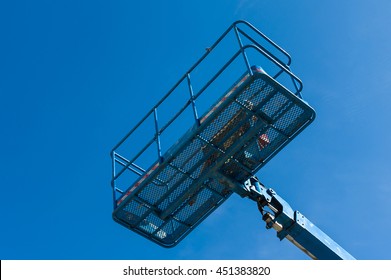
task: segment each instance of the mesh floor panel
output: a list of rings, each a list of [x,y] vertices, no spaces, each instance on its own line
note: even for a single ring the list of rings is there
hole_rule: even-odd
[[[263,72],[255,72],[252,76],[248,74],[244,76],[201,118],[200,125],[192,127],[182,138],[181,142],[172,147],[163,157],[164,161],[155,164],[141,176],[117,202],[117,207],[112,214],[116,221],[163,246],[170,247],[175,245],[233,193],[233,189],[221,182],[229,180],[242,183],[253,175],[310,123],[315,117],[314,110],[304,102]]]

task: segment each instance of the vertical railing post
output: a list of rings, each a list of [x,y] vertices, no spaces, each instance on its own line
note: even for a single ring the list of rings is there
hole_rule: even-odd
[[[113,151],[111,152],[112,164],[112,178],[111,183],[112,189],[113,205],[113,209],[115,209],[117,208],[116,193],[116,183],[114,178],[115,178],[116,169],[115,168],[115,158],[116,154],[115,151]]]
[[[251,76],[253,75],[253,71],[252,70],[248,59],[245,51],[243,47],[243,44],[237,28],[235,24],[234,28],[235,34],[239,44],[240,48],[241,51],[246,65],[248,71]]]
[[[193,88],[192,87],[190,77],[190,73],[187,73],[187,78],[188,84],[190,95],[190,99],[192,106],[194,117],[196,122],[198,126],[200,125],[200,121],[198,117],[198,114],[197,109],[195,103]]]
[[[157,107],[155,107],[154,110],[154,114],[155,130],[156,132],[155,137],[157,145],[158,157],[160,162],[164,161],[163,160],[161,152],[160,134],[159,129],[158,122]]]

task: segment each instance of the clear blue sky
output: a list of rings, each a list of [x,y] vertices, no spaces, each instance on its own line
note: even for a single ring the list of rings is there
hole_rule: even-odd
[[[269,0],[193,1],[20,1],[1,1],[0,8],[0,145],[0,259],[308,259],[305,255],[286,240],[280,242],[273,231],[266,230],[255,205],[250,201],[233,196],[177,246],[171,249],[162,248],[115,223],[111,217],[112,207],[110,183],[111,175],[110,150],[122,137],[203,53],[205,49],[235,20],[245,18],[290,52],[293,58],[293,69],[304,82],[304,97],[317,111],[316,121],[257,174],[267,186],[272,187],[296,209],[303,213],[357,259],[391,259],[391,246],[389,236],[391,229],[390,107],[391,101],[391,2],[387,0],[371,1],[273,1]],[[151,76],[150,67],[155,67],[158,75]]]

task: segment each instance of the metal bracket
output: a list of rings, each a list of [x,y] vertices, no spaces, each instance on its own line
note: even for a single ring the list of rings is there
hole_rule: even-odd
[[[304,215],[298,211],[294,211],[288,203],[283,199],[272,189],[267,189],[256,177],[252,177],[244,183],[243,189],[248,190],[248,198],[256,201],[259,209],[266,224],[267,230],[272,228],[277,231],[277,236],[280,240],[287,239],[313,259],[353,259],[355,258],[346,251],[326,234],[318,228],[308,219]]]

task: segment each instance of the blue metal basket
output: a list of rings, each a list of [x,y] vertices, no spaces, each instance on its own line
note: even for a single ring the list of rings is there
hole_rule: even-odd
[[[227,63],[196,93],[192,92],[190,74],[212,50],[208,49],[206,54],[193,66],[164,98],[112,150],[113,168],[113,177],[112,181],[114,206],[113,219],[124,226],[165,247],[173,247],[229,197],[234,192],[239,192],[234,188],[238,183],[242,183],[252,176],[272,158],[297,135],[315,119],[315,112],[301,97],[301,81],[289,70],[290,56],[286,64],[264,48],[237,26],[244,25],[267,41],[280,52],[287,54],[247,22],[240,21],[233,24],[211,48],[213,50],[227,34],[233,30],[238,37],[239,49]],[[189,83],[190,97],[184,107],[180,108],[174,118],[178,118],[187,107],[193,107],[195,121],[187,132],[162,154],[160,140],[164,131],[173,123],[172,119],[164,126],[159,128],[157,120],[157,111],[162,103],[184,81]],[[154,115],[156,132],[146,148],[156,141],[157,156],[147,169],[142,168],[134,162],[148,149],[143,147],[130,161],[117,152],[137,128],[149,117]],[[201,95],[232,62],[241,55],[244,59],[246,71],[202,116],[198,117],[196,102]],[[251,67],[246,51],[249,47],[256,50],[278,66],[280,70],[272,76],[259,67]],[[127,172],[134,172],[137,177],[126,190],[121,190],[116,184]],[[276,80],[283,73],[287,74],[297,91],[293,93]],[[249,45],[243,45],[239,35],[250,38]],[[121,168],[118,173],[118,164]]]

